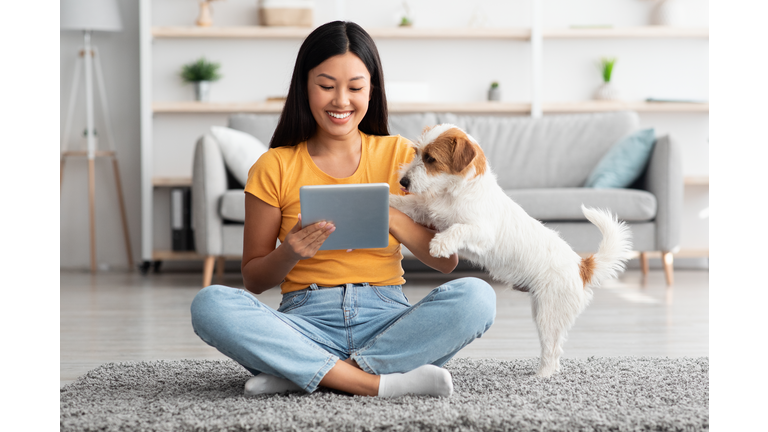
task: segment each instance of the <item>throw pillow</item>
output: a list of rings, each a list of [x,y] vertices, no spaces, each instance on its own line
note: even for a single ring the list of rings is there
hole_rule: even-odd
[[[225,163],[234,177],[243,185],[247,184],[248,172],[252,165],[257,161],[260,156],[268,150],[268,147],[255,137],[247,133],[226,127],[212,126],[211,133],[218,143],[222,152]]]
[[[655,140],[654,128],[637,131],[625,137],[611,147],[588,176],[585,187],[600,188],[625,188],[631,185],[642,173],[648,163]]]

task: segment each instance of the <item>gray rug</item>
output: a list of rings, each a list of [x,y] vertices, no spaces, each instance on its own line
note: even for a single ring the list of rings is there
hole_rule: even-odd
[[[563,372],[549,379],[539,379],[534,374],[538,359],[509,361],[454,359],[445,366],[453,375],[455,392],[451,398],[408,396],[392,399],[353,396],[322,390],[310,395],[303,393],[247,398],[242,395],[244,383],[251,375],[233,361],[193,360],[111,363],[100,366],[60,390],[60,431],[549,431],[696,431],[709,429],[709,361],[705,358],[628,358],[563,359]]]

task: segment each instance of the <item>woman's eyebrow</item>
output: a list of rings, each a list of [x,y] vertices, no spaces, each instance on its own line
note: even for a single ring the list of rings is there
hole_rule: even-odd
[[[324,77],[334,81],[336,81],[336,78],[333,77],[324,73],[320,73],[322,74],[317,75],[317,77]],[[358,76],[350,79],[350,81],[358,80],[367,78],[364,76]]]

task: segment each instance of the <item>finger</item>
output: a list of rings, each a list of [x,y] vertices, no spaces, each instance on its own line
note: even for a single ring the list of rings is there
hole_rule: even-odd
[[[300,231],[302,222],[301,219],[301,214],[299,213],[298,215],[297,222],[294,226],[290,231],[290,233],[294,233]]]

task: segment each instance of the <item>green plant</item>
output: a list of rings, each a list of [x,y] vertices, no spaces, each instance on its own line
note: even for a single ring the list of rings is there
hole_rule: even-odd
[[[221,64],[207,61],[204,56],[194,62],[187,64],[182,67],[181,74],[182,79],[186,82],[213,81],[220,80],[221,76],[218,72]]]
[[[490,87],[492,88],[490,89],[495,89],[499,87],[499,83],[495,81],[493,82],[492,82]]]
[[[616,58],[602,57],[598,65],[601,72],[604,82],[606,83],[610,82],[612,74],[613,69],[617,59]]]

